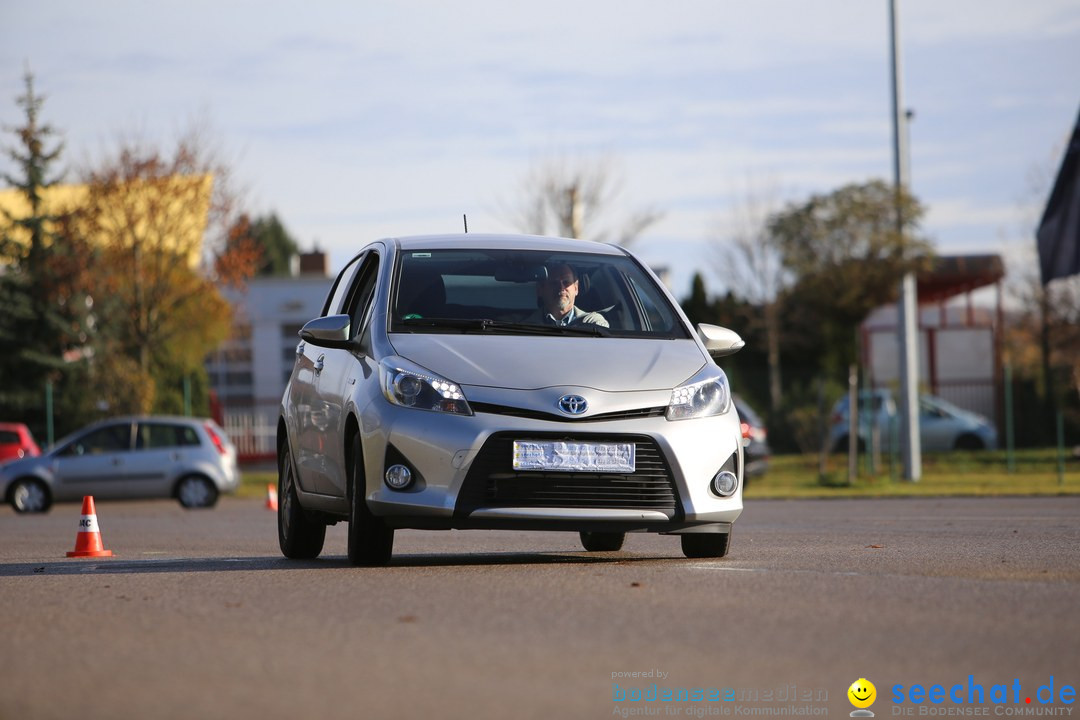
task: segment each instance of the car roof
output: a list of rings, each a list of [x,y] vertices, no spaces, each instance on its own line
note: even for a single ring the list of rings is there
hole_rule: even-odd
[[[86,425],[78,430],[82,430],[103,425],[115,423],[150,422],[163,421],[181,423],[200,424],[206,422],[208,418],[190,416],[172,415],[124,415],[105,418]]]
[[[585,240],[531,235],[509,234],[471,234],[427,235],[387,238],[391,242],[395,242],[402,250],[439,249],[491,249],[514,250],[537,250],[553,252],[574,252],[616,256],[627,254],[622,248],[609,244]]]

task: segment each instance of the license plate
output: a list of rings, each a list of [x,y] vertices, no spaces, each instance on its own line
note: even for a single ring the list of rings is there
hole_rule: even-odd
[[[635,469],[635,457],[636,445],[632,443],[596,443],[565,441],[513,441],[513,469],[521,471],[546,471],[612,473],[633,473]]]

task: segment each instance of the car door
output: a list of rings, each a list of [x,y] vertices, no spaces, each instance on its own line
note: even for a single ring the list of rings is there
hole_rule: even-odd
[[[350,439],[345,437],[345,423],[347,416],[347,400],[356,381],[365,375],[359,364],[355,348],[343,349],[322,348],[322,368],[316,367],[316,386],[319,406],[325,410],[327,427],[323,453],[323,463],[320,477],[322,492],[339,497],[345,497],[347,482],[347,469],[345,463],[345,448]],[[363,333],[373,305],[380,255],[372,250],[361,259],[361,264],[342,306],[338,308],[338,313],[350,315],[350,339],[356,339]]]
[[[58,499],[78,498],[87,494],[102,499],[122,497],[126,494],[127,462],[131,446],[131,422],[123,421],[97,427],[72,440],[57,454],[55,462],[55,491]]]
[[[198,435],[194,428],[180,423],[152,420],[137,422],[134,449],[129,455],[126,465],[129,497],[167,497],[171,495],[173,484],[185,466],[185,458],[201,445]]]
[[[952,449],[957,431],[955,418],[943,409],[921,397],[919,408],[920,438],[922,450],[931,452],[948,450]]]
[[[297,347],[295,363],[289,386],[290,399],[288,410],[293,416],[287,419],[290,428],[299,485],[306,492],[324,493],[327,484],[325,480],[325,458],[330,427],[329,423],[330,409],[323,406],[318,394],[317,383],[325,365],[327,350],[301,341]],[[364,256],[358,256],[345,267],[339,275],[323,309],[323,316],[338,314],[352,285],[353,280]]]

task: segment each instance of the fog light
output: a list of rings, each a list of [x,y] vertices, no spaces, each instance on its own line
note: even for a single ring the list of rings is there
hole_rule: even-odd
[[[386,471],[384,479],[387,485],[391,488],[397,490],[402,490],[408,487],[412,482],[412,472],[405,466],[400,464],[396,464],[389,467]]]
[[[711,486],[714,493],[722,497],[727,497],[733,494],[737,488],[738,482],[736,475],[728,470],[722,470],[713,478]]]

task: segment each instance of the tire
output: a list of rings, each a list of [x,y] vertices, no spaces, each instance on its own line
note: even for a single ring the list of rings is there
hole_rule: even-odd
[[[362,446],[358,432],[352,440],[352,467],[350,468],[351,480],[349,484],[350,506],[350,514],[348,526],[348,561],[355,566],[383,566],[388,564],[391,558],[394,538],[394,530],[386,526],[385,522],[372,514],[366,503],[366,479],[364,474]]]
[[[709,558],[722,558],[727,555],[730,547],[731,533],[692,533],[680,535],[683,554],[688,558],[694,559]]]
[[[175,494],[177,499],[184,508],[190,509],[214,507],[220,495],[217,488],[207,477],[191,475],[183,478],[177,484]]]
[[[610,552],[619,551],[623,546],[625,539],[625,533],[617,532],[586,532],[582,531],[580,535],[581,542],[585,550],[591,552]]]
[[[52,497],[45,483],[35,478],[22,478],[15,481],[8,493],[10,503],[16,512],[21,514],[38,513],[48,512],[52,504]]]
[[[325,523],[312,519],[300,505],[296,489],[296,480],[290,452],[287,445],[279,452],[279,468],[278,490],[279,502],[277,514],[279,545],[284,556],[291,559],[314,559],[321,553],[325,541],[326,527]]]
[[[985,444],[982,439],[975,435],[971,434],[964,434],[957,438],[954,444],[954,450],[981,450],[985,449]]]

